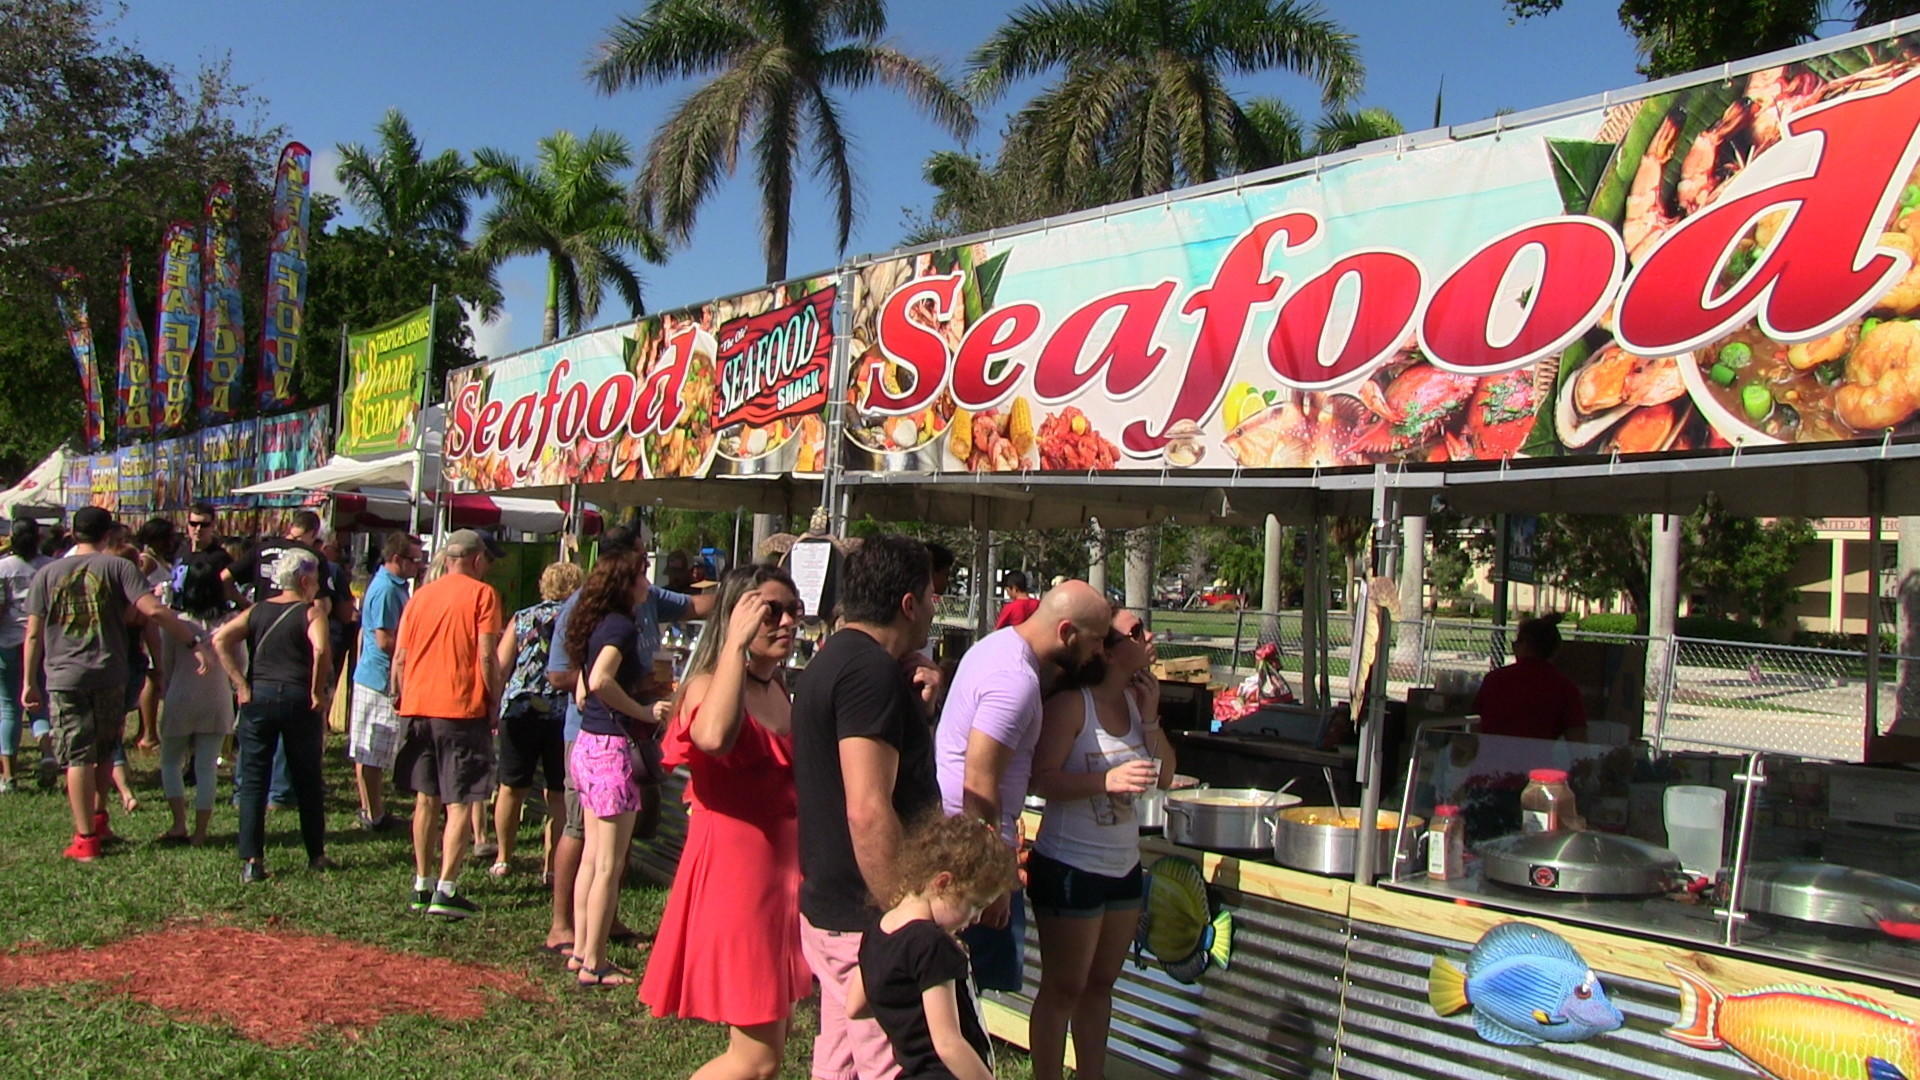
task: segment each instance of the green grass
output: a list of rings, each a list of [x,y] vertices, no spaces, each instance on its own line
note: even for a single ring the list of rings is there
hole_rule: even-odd
[[[537,955],[550,915],[547,896],[531,869],[497,884],[474,866],[461,881],[484,914],[459,924],[408,912],[412,857],[405,834],[370,835],[353,828],[350,775],[335,738],[328,758],[330,854],[346,866],[330,876],[307,873],[293,813],[270,813],[267,862],[278,873],[265,885],[242,886],[232,845],[236,821],[224,780],[213,824],[214,844],[204,849],[162,848],[149,842],[170,822],[148,754],[133,758],[140,811],[114,814],[114,829],[130,840],[89,866],[59,858],[71,828],[60,793],[23,790],[0,796],[0,875],[5,912],[0,948],[101,944],[184,919],[216,920],[239,926],[337,935],[409,954],[430,954],[522,972],[550,994],[540,1002],[497,996],[483,1020],[462,1024],[403,1014],[350,1037],[324,1027],[307,1044],[276,1050],[242,1038],[228,1027],[183,1021],[88,984],[0,990],[0,1073],[12,1076],[111,1078],[227,1076],[309,1078],[620,1076],[651,1079],[686,1076],[724,1046],[724,1030],[712,1024],[653,1020],[630,991],[574,992],[557,964]],[[805,1077],[817,1018],[811,1000],[800,1004],[782,1075]],[[666,890],[642,882],[623,892],[622,914],[630,924],[651,930],[665,903]],[[1024,1056],[1003,1051],[1001,1076],[1027,1076]],[[523,849],[537,869],[537,831],[527,830]],[[615,959],[632,964],[636,954],[617,949]],[[261,956],[261,968],[274,969],[275,957]]]

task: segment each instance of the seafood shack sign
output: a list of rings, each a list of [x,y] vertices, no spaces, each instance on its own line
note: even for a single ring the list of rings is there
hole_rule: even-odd
[[[1537,456],[1637,454],[1773,443],[1863,440],[1920,430],[1920,40],[1894,38],[1468,140],[1366,157],[1318,172],[1001,239],[848,266],[850,328],[839,352],[847,468],[952,472],[1280,469]],[[636,391],[631,412],[649,423],[686,424]],[[490,425],[513,426],[504,404]]]
[[[818,474],[826,462],[824,417],[834,345],[832,315],[838,287],[826,280],[756,291],[578,337],[451,374],[449,386],[450,418],[446,442],[447,475],[456,490],[481,491],[575,483],[702,477],[717,474]]]

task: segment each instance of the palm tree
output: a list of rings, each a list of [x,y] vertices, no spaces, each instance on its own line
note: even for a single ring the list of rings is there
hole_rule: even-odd
[[[596,129],[583,140],[564,130],[539,140],[537,160],[533,167],[502,151],[484,148],[475,152],[475,176],[482,190],[497,197],[497,204],[485,214],[474,253],[491,266],[518,255],[543,255],[547,258],[548,282],[542,341],[556,340],[563,319],[569,333],[577,333],[596,316],[610,286],[636,315],[643,313],[642,285],[627,257],[633,254],[657,264],[665,258],[664,246],[651,230],[634,222],[625,211],[623,186],[614,174],[632,164],[629,146],[621,136]]]
[[[1257,151],[1258,134],[1224,83],[1226,77],[1286,68],[1315,80],[1327,105],[1338,104],[1357,92],[1364,73],[1352,38],[1312,5],[1292,0],[1041,0],[1016,11],[971,58],[967,88],[978,101],[993,100],[1017,80],[1061,69],[1061,77],[1023,110],[1016,129],[1039,146],[1048,181],[1057,185],[1096,169],[1109,169],[1127,198],[1217,178]]]
[[[1315,154],[1331,154],[1375,141],[1403,134],[1405,129],[1394,113],[1382,107],[1372,107],[1358,110],[1335,110],[1324,115],[1316,125],[1314,148]]]
[[[341,159],[335,173],[350,202],[363,213],[369,226],[392,244],[422,241],[442,243],[456,250],[466,247],[465,232],[470,218],[469,201],[477,190],[473,176],[459,152],[449,149],[430,159],[424,157],[421,144],[401,110],[391,108],[376,126],[377,154],[358,143],[336,145]]]
[[[856,183],[837,90],[858,90],[877,80],[903,94],[941,126],[962,139],[973,129],[972,109],[932,65],[878,42],[887,27],[884,0],[653,0],[641,15],[621,18],[602,44],[589,76],[604,94],[707,73],[714,77],[685,98],[655,134],[633,192],[636,206],[675,240],[687,239],[700,205],[736,167],[744,140],[751,139],[760,195],[767,279],[776,282],[787,275],[791,198],[805,140],[814,170],[826,183],[834,198],[839,250],[845,251],[855,217]]]

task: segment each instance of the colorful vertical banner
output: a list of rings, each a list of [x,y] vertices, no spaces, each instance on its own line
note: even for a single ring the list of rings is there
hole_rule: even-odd
[[[123,251],[123,263],[119,299],[120,326],[117,353],[117,397],[118,407],[117,432],[120,439],[127,440],[147,437],[152,431],[151,389],[153,381],[152,358],[145,328],[137,309],[131,277],[131,251]]]
[[[98,450],[104,442],[104,411],[99,387],[95,348],[82,274],[70,268],[55,269],[56,299],[62,324],[77,365],[83,397],[84,437],[88,450]]]
[[[423,384],[430,366],[434,310],[429,306],[367,331],[350,333],[348,341],[348,362],[337,453],[352,456],[397,452],[412,447]]]
[[[229,183],[222,182],[211,187],[205,205],[204,244],[205,271],[201,324],[201,358],[196,406],[203,422],[224,422],[235,415],[244,357],[244,320],[241,297],[239,240],[233,191]]]
[[[153,480],[154,454],[150,444],[136,444],[120,448],[115,454],[117,494],[116,512],[130,519],[143,518],[159,509],[154,500]]]
[[[267,269],[267,284],[261,358],[257,384],[260,410],[264,412],[287,407],[293,403],[295,378],[302,346],[302,328],[306,292],[311,152],[302,143],[291,142],[283,149],[276,174]]]
[[[158,304],[157,343],[153,398],[159,413],[156,434],[169,434],[184,431],[193,402],[192,365],[201,328],[201,268],[197,231],[188,223],[176,222],[168,226],[164,243]]]

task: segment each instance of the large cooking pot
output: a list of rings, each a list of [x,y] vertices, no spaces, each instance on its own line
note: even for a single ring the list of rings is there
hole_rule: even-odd
[[[1167,821],[1165,802],[1169,790],[1156,787],[1135,795],[1133,803],[1138,828],[1144,832],[1158,832],[1164,829]],[[1204,786],[1196,777],[1176,773],[1171,790],[1175,792]]]
[[[1175,844],[1208,850],[1237,852],[1270,851],[1273,841],[1274,815],[1278,810],[1298,804],[1301,797],[1257,788],[1207,788],[1187,791],[1170,792],[1165,799],[1166,835]]]
[[[1741,907],[1757,912],[1798,920],[1838,926],[1878,930],[1891,936],[1909,940],[1920,937],[1920,884],[1856,868],[1834,864],[1798,861],[1753,863],[1748,869]]]
[[[1280,811],[1276,816],[1273,849],[1275,861],[1289,868],[1344,877],[1354,874],[1362,815],[1355,808],[1342,812],[1329,806],[1297,806]],[[1395,853],[1393,837],[1401,822],[1398,812],[1383,809],[1377,813],[1377,839],[1374,850],[1374,872],[1381,876],[1391,871]],[[1416,857],[1423,818],[1409,816],[1406,829],[1401,832],[1401,856],[1410,862]]]
[[[1627,836],[1591,831],[1560,831],[1502,836],[1476,846],[1489,880],[1527,889],[1585,895],[1655,895],[1683,888],[1691,882],[1675,854],[1664,848]]]

